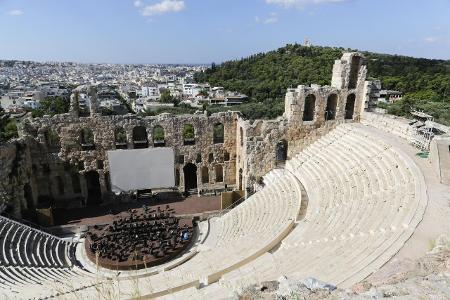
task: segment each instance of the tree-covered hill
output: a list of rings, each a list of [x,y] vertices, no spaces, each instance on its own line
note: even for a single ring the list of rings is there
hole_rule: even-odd
[[[207,82],[215,86],[222,86],[228,90],[238,91],[247,94],[251,99],[252,103],[246,104],[252,109],[240,108],[249,117],[253,117],[255,112],[261,117],[273,117],[282,113],[283,109],[282,102],[287,88],[303,84],[307,85],[314,83],[326,85],[331,83],[331,73],[334,60],[339,59],[344,51],[353,51],[349,49],[325,47],[307,47],[289,44],[277,50],[253,55],[239,60],[229,61],[217,66],[213,65],[203,73],[197,73],[195,79],[199,82]],[[369,79],[377,78],[381,80],[384,89],[391,89],[403,92],[407,103],[432,114],[441,122],[450,124],[450,61],[415,58],[403,56],[372,53],[362,51],[366,58]],[[396,114],[404,115],[408,113],[400,101],[389,111]],[[265,102],[264,105],[257,102]]]

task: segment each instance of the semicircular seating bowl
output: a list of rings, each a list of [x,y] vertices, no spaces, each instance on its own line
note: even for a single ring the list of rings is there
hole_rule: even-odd
[[[248,284],[269,280],[275,280],[282,275],[286,275],[301,279],[312,277],[343,287],[348,287],[360,281],[382,266],[402,247],[422,218],[427,203],[426,190],[422,174],[408,157],[381,140],[377,140],[365,131],[363,126],[356,124],[346,124],[339,127],[313,144],[287,163],[286,168],[296,175],[305,187],[309,200],[306,216],[283,241],[281,247],[272,253],[266,253],[251,263],[223,276],[219,284],[228,289],[238,289]]]
[[[67,253],[74,244],[7,218],[0,215],[0,295],[7,293],[13,293],[15,296],[30,285],[36,285],[44,286],[59,281],[63,281],[76,275],[72,270],[72,264],[69,259]]]
[[[300,210],[301,194],[300,184],[294,175],[285,170],[282,176],[276,181],[250,197],[244,202],[220,217],[210,219],[210,231],[201,250],[192,258],[174,269],[141,279],[145,284],[139,284],[141,295],[163,295],[181,289],[191,287],[197,287],[201,284],[216,282],[225,274],[253,260],[276,246],[291,230]],[[97,279],[91,277],[83,278],[79,277],[70,281],[70,287],[58,282],[58,290],[68,292],[65,296],[70,297],[70,291],[77,287],[77,295],[91,295],[96,292]],[[120,280],[120,293],[133,295],[133,280]],[[43,296],[48,295],[48,291],[40,294],[34,296]]]
[[[140,294],[148,297],[161,296],[171,299],[201,298],[218,299],[228,298],[231,292],[253,283],[278,279],[282,274],[299,279],[313,277],[343,287],[347,287],[363,279],[387,262],[403,245],[410,236],[421,219],[427,203],[423,177],[417,167],[406,155],[384,142],[373,137],[360,124],[346,124],[340,126],[308,147],[286,164],[286,170],[272,170],[266,187],[221,217],[210,219],[210,231],[199,253],[188,261],[170,270],[137,280]],[[66,296],[89,297],[98,292],[99,282],[89,278],[78,277],[72,281],[72,289],[60,283],[59,289],[66,291]],[[309,197],[305,218],[295,224],[300,208],[301,188],[300,181]],[[136,283],[130,280],[121,280],[118,285],[108,287],[132,296]]]

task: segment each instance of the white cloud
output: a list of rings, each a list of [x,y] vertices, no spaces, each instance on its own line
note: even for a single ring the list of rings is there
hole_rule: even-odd
[[[268,24],[272,24],[278,22],[279,18],[277,13],[275,13],[271,12],[269,16],[265,18],[261,18],[257,16],[254,17],[255,22],[259,23]]]
[[[12,10],[7,13],[8,15],[13,16],[20,16],[24,14],[24,12],[23,11],[19,9],[14,9],[16,10]]]
[[[185,9],[185,5],[184,1],[176,0],[164,0],[160,2],[155,4],[144,6],[140,13],[144,16],[151,16],[160,15],[171,12],[177,12],[181,11]],[[142,2],[138,1],[141,3],[138,5],[142,6]]]
[[[142,1],[138,0],[135,0],[133,3],[135,7],[141,7],[143,5]]]
[[[438,41],[438,38],[436,37],[429,37],[425,38],[425,41],[428,43],[434,43]]]
[[[281,6],[288,8],[289,7],[303,7],[309,5],[321,4],[328,3],[337,3],[346,2],[350,0],[266,0],[267,5],[268,4],[273,4]]]

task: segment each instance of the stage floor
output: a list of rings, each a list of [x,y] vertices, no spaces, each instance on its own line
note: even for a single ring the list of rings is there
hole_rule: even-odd
[[[143,205],[155,209],[159,206],[163,209],[167,203],[179,214],[192,214],[210,211],[220,210],[220,196],[199,197],[196,195],[192,195],[187,198],[175,201],[171,200],[159,201],[156,204],[154,200],[141,200],[131,203],[123,203],[113,206],[114,205],[109,205],[93,207],[77,208],[68,210],[64,209],[54,209],[53,212],[55,225],[64,225],[68,224],[85,225],[103,224],[112,222],[114,215],[121,212],[126,211],[131,208],[140,210]]]

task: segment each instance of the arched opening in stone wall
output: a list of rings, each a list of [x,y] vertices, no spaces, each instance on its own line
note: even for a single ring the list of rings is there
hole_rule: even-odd
[[[80,134],[80,143],[83,151],[94,150],[95,148],[94,139],[94,135],[91,129],[87,128],[82,128]]]
[[[240,127],[240,145],[242,148],[243,144],[243,139],[244,141],[243,133],[243,129],[244,128]]]
[[[95,171],[90,171],[85,173],[85,177],[87,190],[87,206],[93,206],[101,204],[102,200],[101,199],[102,193],[101,195],[101,190],[99,178],[99,174]]]
[[[179,186],[180,184],[180,172],[178,168],[176,169],[175,170],[175,186]]]
[[[201,170],[201,174],[202,184],[210,183],[209,182],[209,171],[207,166],[203,166]]]
[[[238,187],[239,190],[243,190],[243,170],[241,169],[239,169]]]
[[[197,168],[194,164],[190,163],[189,163],[185,165],[183,169],[184,176],[185,190],[188,191],[192,189],[196,189],[197,187]]]
[[[218,164],[216,165],[215,166],[215,174],[216,180],[214,181],[219,182],[223,182],[223,169],[222,165]]]
[[[316,98],[313,94],[309,94],[305,99],[304,109],[303,116],[303,121],[312,121],[314,120],[315,106],[315,102]]]
[[[60,140],[60,138],[56,131],[55,131],[51,129],[46,132],[46,140],[47,146],[50,152],[59,152],[61,147]]]
[[[26,183],[23,188],[24,198],[26,202],[27,206],[27,209],[30,210],[34,208],[35,207],[33,197],[32,189],[29,183]]]
[[[224,141],[224,125],[221,123],[217,123],[214,125],[213,132],[213,142],[214,144],[223,143]]]
[[[133,128],[133,143],[134,149],[139,149],[148,148],[148,139],[147,135],[146,128],[142,126],[137,126]]]
[[[115,139],[115,143],[116,149],[127,149],[127,137],[125,129],[121,127],[116,127],[114,133]]]
[[[63,179],[59,176],[57,176],[56,179],[56,184],[58,191],[58,195],[60,196],[64,195],[64,184]]]
[[[338,97],[336,94],[331,94],[327,99],[327,103],[325,111],[325,120],[334,120],[336,117],[336,112]]]
[[[355,102],[355,98],[356,100],[355,94],[352,94],[348,95],[345,108],[345,119],[353,119],[354,110]]]
[[[362,58],[359,56],[353,56],[351,61],[351,65],[349,77],[349,83],[348,87],[349,89],[353,89],[356,88],[358,79],[359,67],[361,63]]]
[[[283,139],[283,140],[278,141],[276,145],[276,162],[285,162],[287,159],[288,144],[286,140]]]
[[[163,127],[159,125],[156,125],[153,129],[152,135],[154,148],[155,147],[164,147],[165,145],[165,133]]]
[[[194,126],[191,124],[185,124],[183,128],[183,139],[184,145],[194,145],[195,143],[195,133]]]
[[[81,193],[81,185],[79,175],[78,173],[73,172],[71,175],[72,189],[74,194],[77,194]]]
[[[111,182],[109,172],[105,172],[104,174],[105,186],[106,191],[110,192],[111,190]]]
[[[224,154],[224,161],[229,161],[230,160],[230,156],[229,151],[228,153],[225,149]]]
[[[196,163],[201,163],[202,162],[202,158],[201,153],[197,153],[196,159]]]
[[[213,153],[209,153],[208,158],[208,162],[210,163],[214,162],[214,154]]]

